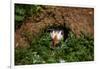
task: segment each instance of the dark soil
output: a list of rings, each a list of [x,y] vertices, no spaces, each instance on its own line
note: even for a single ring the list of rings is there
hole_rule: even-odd
[[[70,29],[70,31],[72,31],[77,37],[81,37],[79,36],[83,34],[86,36],[91,35],[93,38],[94,34],[94,9],[92,8],[87,8],[71,7],[62,7],[58,6],[60,7],[56,6],[41,6],[41,11],[36,15],[32,15],[32,17],[28,17],[21,26],[21,27],[16,30],[15,35],[15,47],[29,47],[32,40],[33,39],[34,39],[40,35],[41,35],[41,32],[45,31],[43,30],[50,28],[48,27],[60,26],[64,27],[68,29]]]

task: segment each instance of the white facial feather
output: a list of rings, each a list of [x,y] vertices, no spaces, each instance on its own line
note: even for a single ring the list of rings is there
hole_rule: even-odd
[[[61,35],[62,31],[59,31],[58,34],[57,38],[59,39],[57,40],[61,40],[63,37],[62,33]]]
[[[54,31],[50,33],[51,38],[53,39],[55,35],[54,32]]]
[[[50,35],[52,39],[56,36],[57,36],[57,39],[60,40],[64,37],[63,36],[62,33],[61,35],[62,31],[56,31],[52,30],[54,31],[50,33]]]

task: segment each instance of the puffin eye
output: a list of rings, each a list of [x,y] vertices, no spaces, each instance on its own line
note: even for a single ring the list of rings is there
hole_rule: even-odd
[[[64,35],[64,32],[61,32],[61,35]]]
[[[59,33],[62,35],[65,33],[61,30]]]

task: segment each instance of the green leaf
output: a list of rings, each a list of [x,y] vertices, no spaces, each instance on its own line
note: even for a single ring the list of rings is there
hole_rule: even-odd
[[[25,16],[22,16],[16,15],[15,18],[16,21],[23,21],[24,17]]]

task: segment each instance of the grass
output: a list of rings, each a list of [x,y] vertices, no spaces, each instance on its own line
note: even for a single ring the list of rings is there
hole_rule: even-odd
[[[45,32],[45,33],[42,34],[39,38],[35,39],[33,39],[32,44],[31,42],[30,48],[16,48],[15,51],[15,65],[19,65],[34,64],[38,64],[53,63],[57,63],[72,62],[88,61],[93,61],[94,59],[94,40],[93,38],[89,36],[87,37],[83,35],[82,34],[81,38],[77,38],[71,31],[68,35],[68,39],[67,37],[66,41],[61,41],[61,47],[56,47],[55,49],[51,49],[50,46],[50,42],[51,42],[50,38],[50,34]]]

